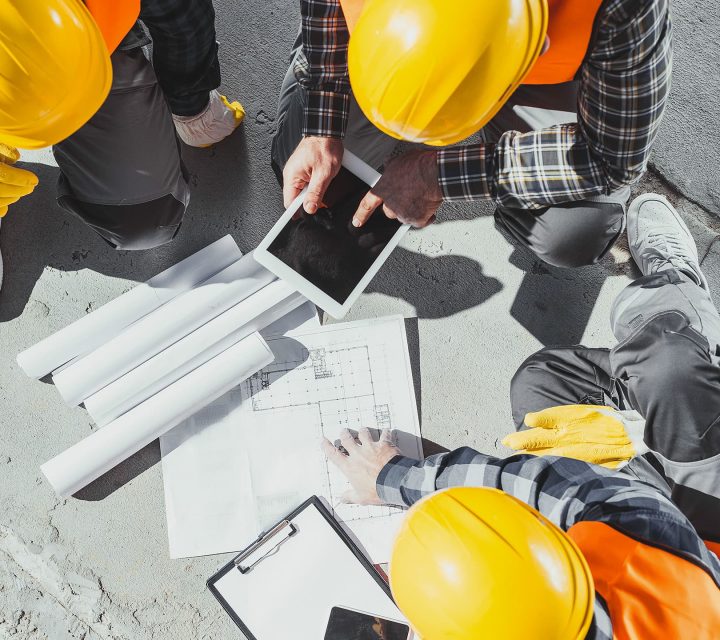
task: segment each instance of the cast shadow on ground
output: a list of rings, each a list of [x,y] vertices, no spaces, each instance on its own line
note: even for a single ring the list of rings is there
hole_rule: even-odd
[[[250,176],[239,169],[247,165],[248,150],[245,132],[241,127],[232,137],[209,150],[183,149],[183,157],[189,169],[192,197],[183,225],[175,239],[169,244],[148,251],[116,251],[105,243],[91,228],[56,205],[56,184],[59,171],[56,167],[32,163],[18,163],[38,175],[39,183],[34,192],[13,205],[3,221],[0,237],[5,268],[3,285],[0,291],[0,323],[20,316],[31,297],[34,286],[47,266],[65,272],[88,269],[113,277],[142,282],[228,233],[234,235],[242,251],[252,250],[258,239],[250,230],[255,223],[251,216],[244,215],[242,204],[248,200],[250,188]],[[268,182],[273,181],[272,172],[268,169]]]
[[[609,254],[601,260],[599,264],[576,268],[561,268],[549,265],[541,260],[526,247],[508,239],[514,246],[509,262],[525,273],[510,310],[511,316],[545,346],[562,346],[578,344],[582,341],[592,313],[604,283],[608,277],[627,273],[632,268],[626,263],[615,263],[613,256]],[[624,236],[617,242],[620,247],[626,242]]]
[[[502,289],[500,280],[484,275],[482,265],[473,259],[457,255],[446,255],[435,257],[419,254],[398,246],[393,252],[386,263],[367,288],[367,292],[373,292],[403,299],[415,307],[417,317],[421,319],[435,319],[449,316],[481,305]]]

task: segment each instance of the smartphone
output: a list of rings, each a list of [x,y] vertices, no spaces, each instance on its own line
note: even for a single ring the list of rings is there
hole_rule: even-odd
[[[340,607],[332,607],[325,635],[323,640],[407,640],[410,633],[410,627],[403,623],[382,618],[374,615]]]

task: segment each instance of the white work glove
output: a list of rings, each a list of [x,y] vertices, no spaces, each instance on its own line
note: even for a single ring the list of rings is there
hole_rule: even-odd
[[[239,125],[245,116],[245,112],[241,104],[236,101],[230,103],[226,97],[220,94],[217,90],[211,91],[208,106],[200,113],[193,116],[177,116],[173,114],[173,119],[177,133],[183,142],[190,146],[204,148],[219,142],[231,134]]]

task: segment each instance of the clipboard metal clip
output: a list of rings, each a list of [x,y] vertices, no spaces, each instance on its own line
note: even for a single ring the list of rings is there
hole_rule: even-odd
[[[297,528],[288,520],[283,520],[265,534],[261,535],[255,542],[237,556],[233,561],[236,568],[243,574],[247,573],[254,568],[257,564],[270,555],[292,536],[297,532]],[[265,550],[265,546],[274,543],[274,544]]]

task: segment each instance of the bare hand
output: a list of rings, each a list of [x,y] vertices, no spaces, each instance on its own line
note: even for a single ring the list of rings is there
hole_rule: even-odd
[[[330,183],[340,170],[343,154],[343,143],[339,139],[319,137],[304,137],[288,160],[283,171],[283,195],[284,205],[286,209],[307,185],[308,190],[305,196],[303,206],[307,213],[314,214],[320,206],[326,191]]]
[[[436,212],[442,202],[442,193],[439,185],[436,153],[432,151],[415,151],[391,160],[388,164],[381,178],[362,200],[353,219],[354,226],[359,227],[366,223],[376,209],[382,204],[387,217],[417,227],[424,227],[434,222]]]
[[[348,479],[353,488],[342,496],[343,502],[370,505],[376,505],[383,504],[377,493],[376,482],[379,475],[384,466],[394,457],[401,454],[394,441],[391,431],[385,429],[381,432],[379,440],[375,442],[369,429],[363,428],[358,433],[357,440],[347,429],[343,429],[340,435],[340,443],[347,453],[343,453],[328,440],[324,439],[322,445],[323,452],[342,472]]]

